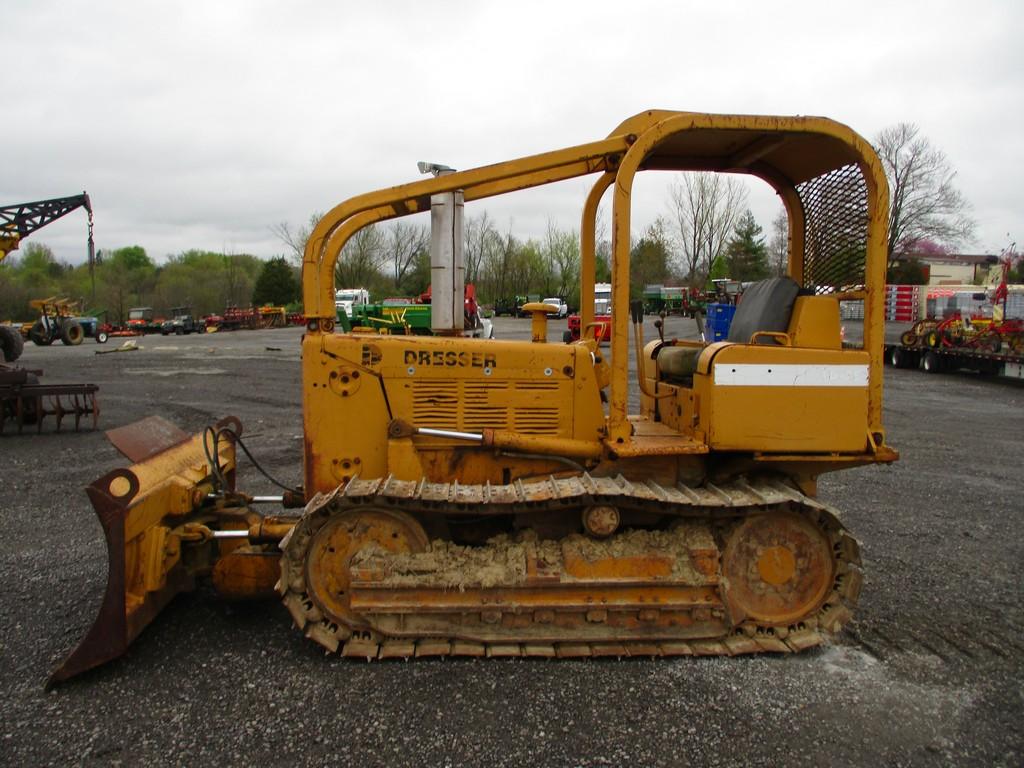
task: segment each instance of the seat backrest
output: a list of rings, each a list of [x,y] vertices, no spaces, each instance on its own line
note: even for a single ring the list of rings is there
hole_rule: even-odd
[[[727,340],[736,343],[749,343],[752,335],[758,331],[787,332],[795,300],[800,289],[797,283],[789,277],[778,277],[756,282],[744,291],[733,318]],[[776,342],[769,338],[763,338],[758,343],[772,344]]]

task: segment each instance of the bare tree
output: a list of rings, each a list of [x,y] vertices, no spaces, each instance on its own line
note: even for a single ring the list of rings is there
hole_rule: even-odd
[[[501,238],[487,212],[485,210],[481,215],[470,217],[466,220],[463,252],[465,265],[467,283],[476,283],[480,278],[483,265],[489,261],[491,256],[501,249]]]
[[[788,269],[788,240],[789,234],[788,230],[789,222],[785,209],[779,211],[772,221],[772,232],[768,247],[769,266],[772,274],[776,276],[782,276],[786,274]]]
[[[520,244],[510,230],[504,235],[495,232],[493,248],[487,249],[484,254],[478,278],[483,285],[478,287],[486,290],[489,295],[497,299],[508,299],[523,288],[518,284],[514,261]]]
[[[931,145],[927,138],[919,135],[919,127],[911,123],[900,123],[880,131],[875,140],[876,149],[883,163],[890,187],[890,213],[888,251],[890,267],[897,257],[913,249],[918,241],[929,239],[940,242],[950,248],[956,248],[973,240],[975,223],[969,214],[970,205],[953,184],[956,174],[944,153]]]
[[[241,298],[241,293],[242,272],[239,268],[238,260],[235,253],[228,252],[223,255],[224,265],[224,300],[225,306],[237,306],[250,303]]]
[[[703,283],[715,262],[719,258],[738,219],[746,209],[747,191],[739,180],[721,174],[703,173],[684,173],[681,181],[677,181],[670,186],[670,207],[675,226],[673,234],[683,258],[688,281],[694,288]]]
[[[386,246],[391,264],[396,289],[401,291],[403,283],[409,271],[415,268],[417,257],[429,250],[430,242],[430,235],[429,228],[423,225],[410,224],[396,219],[388,229],[386,240]]]
[[[532,240],[523,242],[514,237],[510,230],[503,240],[503,258],[507,260],[504,275],[504,286],[517,293],[533,291],[547,292],[551,290],[552,275],[537,243]]]
[[[368,225],[355,233],[345,245],[335,267],[335,285],[343,287],[364,287],[373,282],[374,278],[378,276],[384,259],[385,241],[381,228],[376,225]]]
[[[313,212],[306,223],[293,230],[287,221],[270,226],[271,232],[290,250],[289,257],[297,265],[302,265],[306,244],[313,230],[323,216],[323,212]]]
[[[609,282],[611,278],[611,242],[608,236],[609,224],[606,207],[602,202],[598,207],[595,219],[595,282]]]
[[[639,297],[647,285],[664,282],[670,275],[670,262],[672,258],[672,247],[671,240],[667,232],[670,224],[660,215],[649,225],[640,238],[631,244],[630,259],[630,271],[631,293],[634,298]]]
[[[562,230],[549,220],[542,252],[549,265],[552,277],[557,283],[556,294],[564,298],[571,296],[579,281],[580,265],[580,241],[578,233],[573,230]]]

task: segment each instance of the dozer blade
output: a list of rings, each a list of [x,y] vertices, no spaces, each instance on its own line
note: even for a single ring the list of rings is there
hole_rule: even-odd
[[[106,436],[113,446],[133,463],[138,463],[189,440],[190,435],[162,417],[153,415],[128,425],[106,431]]]
[[[207,433],[180,440],[180,430],[157,417],[162,426],[151,418],[119,430],[118,448],[144,458],[128,468],[114,470],[91,484],[86,490],[103,529],[108,551],[108,575],[105,593],[94,623],[80,643],[47,680],[48,687],[118,657],[178,592],[193,590],[197,574],[208,571],[215,556],[214,547],[189,538],[185,523],[203,521],[203,507],[215,484],[207,456],[213,456],[214,439]],[[241,424],[233,416],[216,423],[215,432],[230,429],[216,442],[217,464],[226,491],[234,491],[235,447],[230,436],[242,434]],[[155,443],[147,446],[143,434],[155,435]]]

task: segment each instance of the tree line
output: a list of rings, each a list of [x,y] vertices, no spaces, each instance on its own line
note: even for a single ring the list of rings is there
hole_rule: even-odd
[[[125,322],[130,307],[151,306],[161,311],[180,306],[190,306],[195,315],[221,313],[227,306],[247,306],[286,297],[290,304],[298,300],[297,271],[281,258],[268,262],[248,254],[226,254],[194,249],[170,256],[158,266],[140,245],[98,251],[93,271],[87,263],[75,266],[56,260],[51,249],[42,243],[30,241],[0,264],[0,321],[31,319],[30,300],[58,296],[81,302],[84,312],[103,315],[109,322]],[[269,272],[274,279],[268,292],[267,279],[260,277]],[[286,276],[274,275],[283,264]],[[288,290],[282,295],[277,289],[283,285]]]
[[[521,296],[560,296],[575,308],[578,304],[581,256],[579,231],[549,222],[542,238],[522,238],[509,229],[500,228],[487,211],[466,218],[463,250],[466,281],[475,285],[478,298],[486,304]],[[682,238],[674,231],[668,217],[659,217],[631,242],[631,290],[639,297],[646,285],[657,283],[703,285],[712,277],[727,275],[742,280],[753,280],[784,271],[786,247],[785,218],[781,218],[783,229],[775,231],[769,241],[749,209],[737,212],[720,207],[716,215],[726,220],[722,238],[696,244],[697,252],[683,256]],[[371,225],[357,232],[346,245],[335,269],[335,285],[339,288],[366,287],[373,297],[416,296],[426,291],[430,283],[429,225],[400,221]],[[283,222],[274,229],[290,248],[293,261],[300,263],[306,239],[320,216],[314,214],[307,225],[294,230]],[[610,281],[611,243],[599,230],[596,257],[596,281]],[[745,204],[745,189],[735,198]]]

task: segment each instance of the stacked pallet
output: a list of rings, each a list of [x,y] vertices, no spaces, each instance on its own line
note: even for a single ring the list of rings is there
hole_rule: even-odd
[[[914,322],[920,318],[921,294],[921,286],[915,285],[890,285],[886,285],[885,316],[886,321],[907,322]]]

